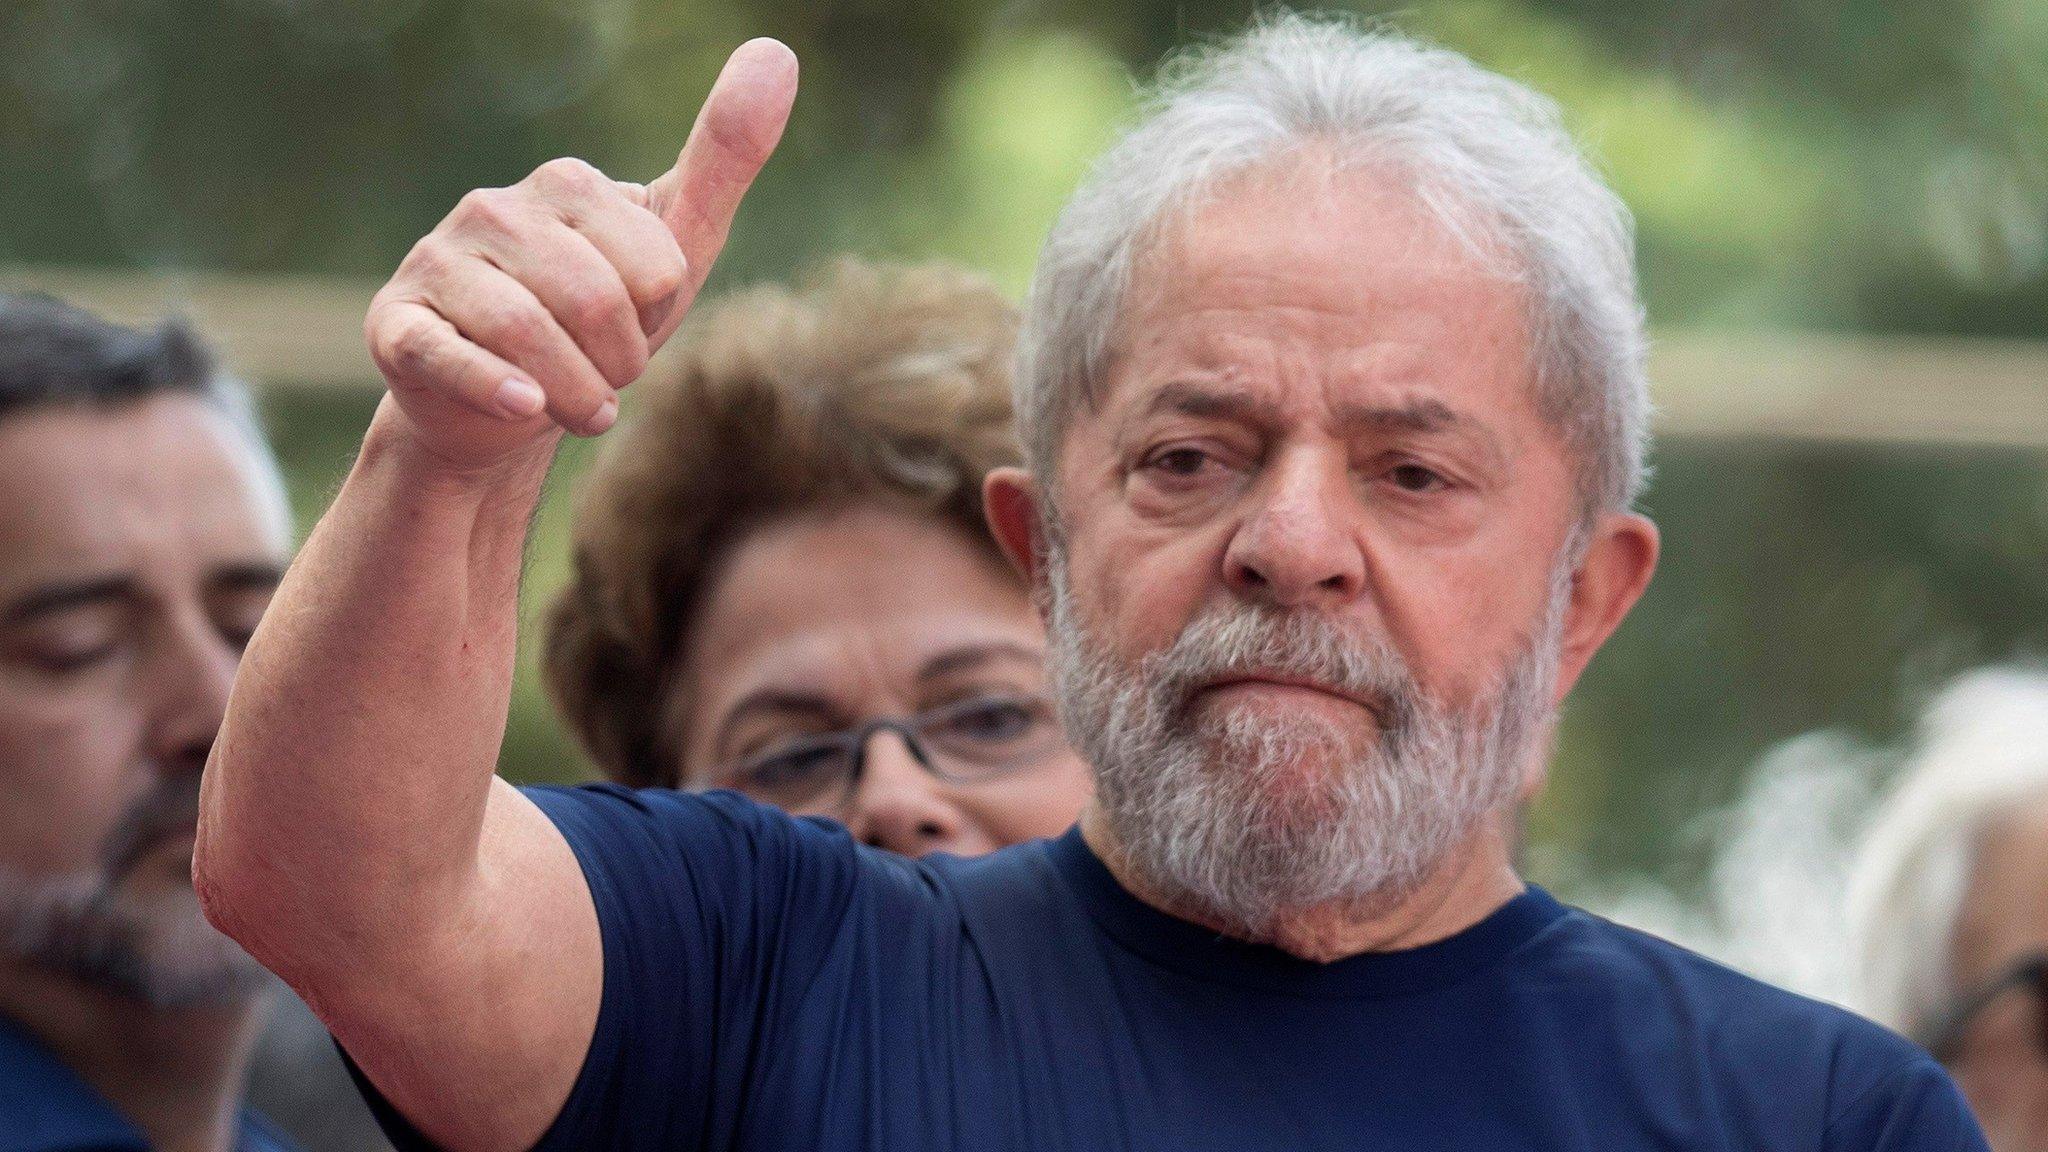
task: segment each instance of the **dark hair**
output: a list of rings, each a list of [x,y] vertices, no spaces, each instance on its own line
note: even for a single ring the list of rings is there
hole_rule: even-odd
[[[216,403],[239,421],[248,414],[248,400],[239,387],[218,372],[210,352],[183,320],[167,320],[152,330],[134,329],[107,321],[84,309],[40,293],[0,293],[0,420],[26,409],[53,406],[116,406],[167,393],[189,393]]]
[[[258,481],[282,531],[290,533],[291,517],[282,476],[246,386],[217,367],[210,350],[183,320],[169,319],[150,330],[125,327],[46,294],[27,292],[0,292],[0,422],[27,410],[57,407],[111,409],[166,395],[190,395],[220,412],[245,441],[259,474]]]

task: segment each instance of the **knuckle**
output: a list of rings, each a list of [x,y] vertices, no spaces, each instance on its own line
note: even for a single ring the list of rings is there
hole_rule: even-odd
[[[503,233],[518,230],[523,218],[518,194],[511,189],[476,189],[466,194],[458,204],[454,217],[459,227],[467,229],[477,229]]]
[[[604,179],[597,169],[585,161],[572,157],[562,157],[545,162],[536,169],[532,178],[535,186],[543,191],[572,196],[584,196],[594,191]]]
[[[676,294],[685,282],[685,270],[679,256],[674,259],[661,259],[640,278],[639,295],[643,302],[652,304],[660,302]]]
[[[403,273],[410,278],[431,281],[438,280],[447,273],[450,263],[450,255],[446,248],[430,235],[416,244],[403,263]]]
[[[525,303],[508,301],[496,304],[488,311],[483,326],[494,342],[515,350],[530,350],[539,348],[546,343],[552,322],[545,312],[536,306]]]
[[[418,375],[430,358],[434,335],[431,326],[423,317],[402,313],[394,317],[387,313],[373,328],[370,341],[373,356],[380,368],[389,374],[409,378]]]
[[[602,333],[618,326],[624,302],[613,292],[600,287],[578,286],[566,291],[563,303],[569,325],[575,331],[588,334]]]

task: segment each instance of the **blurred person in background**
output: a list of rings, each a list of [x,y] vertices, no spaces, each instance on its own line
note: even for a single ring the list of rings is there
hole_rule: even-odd
[[[795,60],[758,41],[734,53],[672,169],[644,187],[558,160],[513,187],[472,192],[407,258],[373,304],[366,331],[390,386],[348,481],[295,564],[251,652],[208,773],[197,866],[209,915],[319,1004],[407,1147],[1064,1148],[1658,1148],[1768,1152],[1963,1152],[1983,1144],[1943,1069],[1890,1032],[1562,905],[1515,874],[1508,831],[1572,685],[1644,591],[1659,552],[1656,528],[1635,510],[1647,440],[1642,321],[1627,217],[1538,94],[1451,53],[1348,22],[1279,17],[1182,61],[1068,204],[1045,242],[1020,338],[1019,421],[1028,469],[998,469],[984,490],[992,527],[1046,612],[1054,692],[1097,788],[1076,832],[970,859],[906,859],[731,794],[514,787],[494,775],[515,658],[520,550],[561,435],[601,433],[710,270],[746,188],[778,140],[795,94]]]
[[[1996,1152],[2041,1152],[2048,1147],[2048,669],[1993,668],[1964,676],[1943,692],[1924,714],[1918,747],[1901,780],[1876,813],[1849,874],[1847,906],[1856,961],[1856,1000],[1878,1019],[1920,1040],[1952,1070]]]
[[[1017,312],[995,287],[964,271],[942,266],[896,268],[844,261],[802,291],[757,287],[694,315],[679,337],[681,356],[657,365],[635,390],[641,407],[587,478],[576,521],[573,577],[549,615],[543,670],[554,701],[608,778],[626,785],[734,789],[792,812],[840,819],[860,841],[906,854],[974,854],[1067,830],[1089,794],[1087,771],[1061,735],[1043,674],[1044,634],[1025,582],[1004,559],[985,523],[980,492],[988,472],[1018,462],[1009,391]]]
[[[0,294],[0,1150],[167,1149],[195,1152],[284,1148],[283,1134],[241,1104],[244,1081],[274,982],[237,946],[204,921],[190,879],[200,780],[243,648],[271,597],[290,548],[289,513],[279,473],[242,388],[216,370],[193,334],[178,323],[143,332],[114,325],[45,296]]]

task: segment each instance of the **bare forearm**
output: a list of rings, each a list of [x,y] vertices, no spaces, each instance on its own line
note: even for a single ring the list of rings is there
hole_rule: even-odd
[[[795,60],[782,45],[757,40],[735,52],[672,168],[645,185],[615,181],[580,160],[552,160],[512,187],[472,191],[408,255],[365,314],[365,341],[390,388],[350,478],[288,575],[246,656],[206,777],[195,878],[211,918],[303,994],[389,1098],[427,1134],[451,1149],[529,1147],[566,1100],[593,1036],[605,973],[596,905],[569,843],[544,812],[493,776],[510,697],[522,547],[550,457],[562,433],[601,434],[617,418],[618,398],[680,321],[717,257],[740,198],[779,137],[795,94]]]
[[[452,470],[410,443],[403,418],[388,401],[375,421],[355,469],[290,571],[247,654],[208,772],[198,871],[210,910],[258,956],[282,971],[379,944],[365,933],[401,941],[452,909],[474,877],[481,828],[506,717],[514,658],[521,551],[554,441],[483,474]]]

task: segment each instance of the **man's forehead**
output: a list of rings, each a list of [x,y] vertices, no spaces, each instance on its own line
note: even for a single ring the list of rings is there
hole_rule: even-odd
[[[116,409],[62,408],[16,413],[0,421],[0,587],[13,591],[41,582],[167,564],[200,573],[217,566],[280,559],[284,542],[274,538],[256,468],[231,427],[196,398],[170,397]]]
[[[1163,378],[1193,373],[1246,383],[1311,373],[1324,386],[1348,380],[1380,390],[1431,385],[1462,375],[1470,382],[1527,384],[1531,368],[1524,291],[1404,186],[1369,170],[1341,170],[1310,179],[1285,171],[1224,184],[1190,211],[1170,217],[1137,261],[1099,402],[1129,373],[1159,386]]]
[[[1222,179],[1167,215],[1153,228],[1134,268],[1134,287],[1144,285],[1148,272],[1162,271],[1174,282],[1190,276],[1223,284],[1310,271],[1320,280],[1353,288],[1426,279],[1510,283],[1501,254],[1487,250],[1487,229],[1452,213],[1455,202],[1443,196],[1424,196],[1407,175],[1382,165],[1343,163],[1314,150],[1279,158]]]

